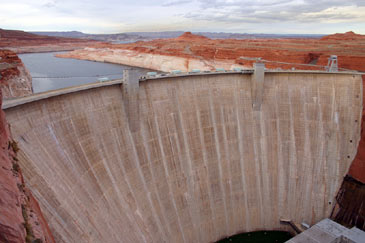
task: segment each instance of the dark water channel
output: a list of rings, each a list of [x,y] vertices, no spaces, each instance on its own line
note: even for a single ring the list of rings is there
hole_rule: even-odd
[[[52,90],[84,84],[96,82],[100,80],[109,80],[122,78],[123,70],[128,69],[134,69],[141,73],[141,76],[150,70],[139,68],[116,64],[97,62],[82,60],[58,58],[53,55],[61,52],[49,52],[47,53],[39,53],[19,54],[19,56],[22,60],[24,64],[31,74],[33,82],[33,91],[36,93]]]
[[[256,231],[258,232],[253,232],[238,234],[221,240],[215,243],[282,243],[287,241],[293,237],[290,233],[283,231]]]

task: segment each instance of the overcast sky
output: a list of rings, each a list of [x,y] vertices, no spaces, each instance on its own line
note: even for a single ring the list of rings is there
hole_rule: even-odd
[[[173,31],[171,30],[222,32],[255,33],[290,33],[294,34],[299,33],[328,34],[353,30],[357,33],[365,34],[365,0],[254,0],[105,0],[101,1],[95,0],[0,0],[0,28],[9,29],[19,29],[29,31],[68,31],[75,30],[90,33],[113,33],[137,31]]]

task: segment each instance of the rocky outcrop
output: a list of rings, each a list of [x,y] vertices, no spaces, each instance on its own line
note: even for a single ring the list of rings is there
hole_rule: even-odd
[[[38,204],[29,189],[25,185],[20,167],[18,163],[17,154],[19,149],[16,142],[11,137],[9,126],[5,118],[4,112],[0,109],[0,242],[8,242],[12,243],[25,242],[54,242],[53,237],[49,230],[47,223],[43,217]],[[0,108],[2,103],[2,98],[12,98],[32,94],[32,86],[31,77],[19,58],[14,52],[6,50],[0,50]]]
[[[204,49],[204,43],[208,42],[212,44],[212,40],[206,37],[192,34],[191,32],[187,32],[177,38],[165,40],[156,40],[148,42],[138,42],[127,45],[102,44],[94,45],[90,47],[63,54],[55,55],[59,57],[81,59],[115,63],[134,66],[168,72],[175,70],[179,70],[185,72],[191,71],[193,69],[199,69],[202,71],[209,71],[218,68],[223,68],[229,70],[233,68],[249,68],[250,66],[237,63],[234,58],[214,58],[214,51],[211,50],[201,51],[197,47]]]
[[[21,60],[14,52],[7,50],[0,50],[0,87],[2,90],[3,98],[5,99],[25,96],[29,95],[33,93],[32,88],[32,79],[28,71],[23,64]]]
[[[26,186],[24,182],[21,169],[18,163],[17,154],[19,149],[16,142],[12,140],[7,122],[3,111],[1,109],[0,114],[0,242],[8,243],[31,242],[43,242],[52,243],[55,241],[41,212],[38,204],[30,191]],[[1,105],[1,94],[0,90],[0,107]]]
[[[327,40],[337,40],[341,41],[350,40],[365,40],[365,36],[363,35],[357,34],[352,31],[348,31],[350,32],[342,33],[338,33],[331,35],[325,36],[321,38],[322,41]]]
[[[362,124],[361,135],[361,139],[359,145],[357,154],[351,166],[349,171],[349,175],[358,181],[364,184],[365,184],[365,129],[365,106],[363,103],[363,110],[362,121],[361,126]],[[365,97],[363,94],[363,99],[364,101]],[[365,80],[363,75],[363,82]]]
[[[86,49],[79,50],[64,54],[56,54],[57,57],[73,58],[78,59],[115,63],[124,65],[128,65],[167,72],[174,70],[179,70],[185,72],[191,71],[193,69],[199,69],[202,71],[214,70],[218,67],[229,70],[235,67],[247,68],[250,67],[234,63],[234,60],[206,60],[202,58],[197,58],[182,56],[173,56],[158,54],[141,52],[133,50],[102,48],[84,48]]]
[[[360,229],[365,230],[365,205],[364,201],[365,197],[365,184],[355,179],[350,176],[346,176],[343,181],[341,188],[336,198],[336,205],[330,217],[337,222],[350,228],[354,226]]]
[[[193,34],[190,32],[185,32],[185,33],[177,38],[176,38],[177,40],[190,41],[201,41],[208,40],[210,39],[204,36]]]
[[[98,43],[97,41],[80,39],[73,38],[55,37],[38,35],[16,30],[8,30],[0,29],[0,49],[8,49],[13,51],[17,53],[40,52],[58,51],[69,50],[73,50],[86,47],[86,46],[91,44]]]
[[[349,37],[343,40],[323,39],[249,39],[242,40],[228,39],[219,39],[213,40],[206,37],[195,35],[188,32],[177,38],[171,39],[162,39],[145,42],[139,42],[127,44],[98,44],[90,46],[91,48],[76,51],[58,56],[65,57],[100,61],[101,60],[117,63],[154,69],[164,71],[170,71],[173,69],[179,69],[183,71],[189,71],[192,69],[210,70],[223,67],[227,69],[235,66],[242,67],[252,67],[252,63],[259,57],[267,61],[265,65],[269,68],[276,68],[289,69],[293,67],[300,69],[324,69],[330,55],[337,55],[339,59],[339,64],[340,68],[352,69],[361,71],[365,71],[365,52],[363,36],[354,34],[356,38],[350,38],[351,34],[344,34]],[[297,64],[316,64],[321,67],[296,65]]]

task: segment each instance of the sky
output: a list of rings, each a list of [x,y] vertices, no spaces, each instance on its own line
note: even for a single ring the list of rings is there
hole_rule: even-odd
[[[287,34],[322,34],[343,33],[351,30],[357,33],[365,34],[365,0],[243,0],[102,0],[0,0],[0,28],[30,31],[81,31],[87,33],[112,33],[150,31],[174,31],[213,32],[258,33]]]

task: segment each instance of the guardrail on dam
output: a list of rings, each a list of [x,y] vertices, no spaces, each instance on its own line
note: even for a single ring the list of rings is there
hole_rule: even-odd
[[[26,182],[38,201],[57,242],[210,242],[241,232],[265,229],[288,229],[280,223],[280,218],[313,224],[330,215],[338,189],[355,155],[360,137],[360,127],[362,108],[362,80],[359,74],[339,73],[299,72],[266,72],[262,84],[254,84],[251,73],[236,73],[156,78],[139,83],[138,96],[132,102],[125,86],[116,81],[70,89],[37,95],[4,103],[7,119],[11,125],[11,131],[20,148],[18,156]],[[131,103],[138,106],[137,120],[129,118]],[[131,120],[138,125],[130,129]]]

